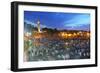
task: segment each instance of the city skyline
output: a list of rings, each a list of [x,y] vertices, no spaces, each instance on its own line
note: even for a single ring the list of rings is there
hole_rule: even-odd
[[[38,25],[36,24],[38,20],[42,23],[39,23],[42,25],[39,27],[44,28],[50,28],[55,29],[55,28],[59,30],[79,30],[90,31],[90,14],[84,13],[68,13],[54,12],[38,12],[34,11],[36,12],[32,11],[24,11],[24,22],[28,22],[26,23],[31,24],[33,25],[36,26]]]
[[[25,54],[24,59],[25,62],[38,61],[46,61],[63,60],[80,59],[90,59],[90,38],[91,34],[90,29],[90,16],[89,14],[81,13],[70,13],[52,12],[40,12],[28,11],[24,11],[24,56]]]

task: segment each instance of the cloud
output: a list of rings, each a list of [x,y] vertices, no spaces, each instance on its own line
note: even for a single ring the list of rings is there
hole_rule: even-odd
[[[37,26],[37,24],[28,20],[23,20],[28,24],[30,24],[35,26],[36,28]],[[45,28],[46,26],[47,25],[40,24],[41,29],[42,28]]]
[[[84,14],[86,15],[77,15],[71,19],[69,20],[64,22],[65,27],[66,26],[68,26],[73,27],[71,26],[76,27],[85,25],[90,24],[90,15],[88,14]]]

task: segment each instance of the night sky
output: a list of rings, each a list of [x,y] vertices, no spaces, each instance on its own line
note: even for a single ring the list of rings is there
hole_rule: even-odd
[[[55,29],[55,28],[59,30],[81,30],[90,31],[90,14],[86,13],[69,13],[55,12],[43,12],[29,11],[24,11],[24,21],[28,23],[29,24],[33,24],[31,25],[38,26],[36,24],[39,19],[41,23],[41,26],[40,24],[41,28],[45,28],[44,27]]]

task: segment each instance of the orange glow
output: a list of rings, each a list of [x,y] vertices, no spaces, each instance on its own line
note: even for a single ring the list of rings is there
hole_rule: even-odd
[[[90,37],[90,33],[85,34],[88,36],[86,37]]]
[[[60,35],[65,36],[65,34],[63,33]]]
[[[78,34],[75,33],[72,35],[76,36]]]
[[[69,37],[73,35],[72,34],[68,34]]]

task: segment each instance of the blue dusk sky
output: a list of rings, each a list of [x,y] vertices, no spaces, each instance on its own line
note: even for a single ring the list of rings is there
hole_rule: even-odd
[[[29,24],[33,24],[31,25],[38,26],[36,24],[39,19],[40,21],[40,25],[41,23],[40,27],[43,28],[45,27],[54,29],[55,28],[59,30],[79,30],[90,31],[90,14],[86,13],[69,13],[55,12],[43,12],[29,11],[24,11],[24,21],[28,23]]]

